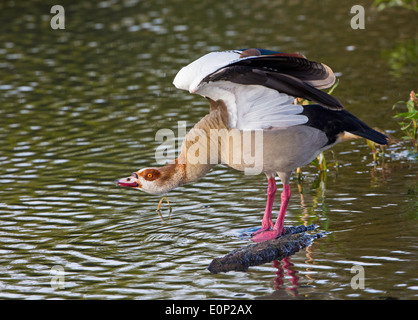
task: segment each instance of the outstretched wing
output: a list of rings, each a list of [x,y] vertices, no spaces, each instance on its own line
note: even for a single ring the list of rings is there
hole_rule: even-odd
[[[200,87],[196,92],[213,100],[223,100],[229,112],[229,127],[244,130],[248,130],[273,128],[286,128],[292,126],[306,123],[308,120],[307,116],[300,114],[304,111],[302,106],[293,104],[293,98],[286,94],[258,85],[244,85],[226,81],[217,81]]]
[[[240,59],[231,63],[204,77],[199,84],[200,87],[207,83],[223,80],[246,85],[261,85],[292,96],[312,100],[330,109],[339,110],[344,108],[339,100],[320,90],[330,87],[335,83],[335,76],[331,69],[324,64],[308,60],[304,56],[297,54],[290,54],[278,53],[262,56],[252,56]]]
[[[330,109],[339,110],[344,108],[337,99],[320,90],[332,86],[335,81],[335,77],[331,69],[324,64],[311,61],[300,54],[296,53],[289,54],[260,49],[241,50],[210,53],[198,59],[180,70],[174,81],[176,87],[200,94],[213,100],[223,99],[230,114],[230,127],[242,129],[252,129],[274,127],[286,127],[306,123],[308,118],[300,114],[303,109],[293,103],[294,97],[299,97],[314,101]]]

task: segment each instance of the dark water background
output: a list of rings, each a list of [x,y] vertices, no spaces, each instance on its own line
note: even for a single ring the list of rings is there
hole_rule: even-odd
[[[331,66],[341,80],[335,94],[350,111],[372,126],[382,129],[399,139],[402,135],[391,106],[399,100],[407,100],[411,89],[417,90],[417,13],[399,8],[376,11],[369,1],[216,1],[61,1],[65,10],[65,30],[52,30],[50,24],[52,3],[37,1],[1,1],[0,9],[0,298],[31,299],[55,298],[158,299],[412,299],[418,298],[418,237],[417,162],[406,156],[409,145],[405,142],[394,143],[386,151],[386,155],[374,164],[371,151],[363,139],[338,145],[325,154],[328,164],[337,161],[337,167],[330,167],[325,181],[314,166],[303,167],[301,182],[295,177],[291,180],[292,196],[285,223],[291,225],[316,223],[328,235],[283,263],[268,264],[250,269],[247,273],[210,274],[206,269],[211,260],[249,243],[238,237],[242,230],[260,225],[265,204],[267,182],[264,176],[250,176],[219,166],[196,184],[177,189],[168,195],[173,210],[170,221],[162,222],[155,210],[160,198],[132,190],[117,188],[112,181],[143,167],[155,165],[156,132],[163,127],[177,131],[177,120],[186,121],[189,128],[209,111],[206,100],[175,89],[171,83],[176,72],[184,65],[209,51],[251,47],[267,48],[289,52],[300,51],[313,60],[321,61]],[[350,9],[353,4],[362,4],[366,12],[365,30],[352,30]],[[363,266],[365,274],[365,289],[352,289],[352,266]],[[64,271],[65,289],[54,289],[51,284],[56,266]],[[277,213],[280,196],[274,205]]]

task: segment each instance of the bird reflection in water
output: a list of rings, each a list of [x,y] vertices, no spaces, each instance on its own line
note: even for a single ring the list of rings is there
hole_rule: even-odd
[[[291,293],[292,296],[297,296],[300,294],[298,293],[299,279],[298,272],[293,269],[294,264],[290,263],[290,257],[285,257],[281,262],[277,260],[273,262],[273,266],[278,270],[274,273],[277,275],[274,281],[274,287],[275,291],[284,289]],[[293,285],[289,287],[283,287],[284,284],[285,272],[289,278],[289,282]]]

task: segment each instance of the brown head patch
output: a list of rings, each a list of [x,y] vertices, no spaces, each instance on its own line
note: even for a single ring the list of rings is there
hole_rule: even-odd
[[[153,181],[157,179],[161,176],[161,174],[158,170],[154,169],[147,169],[138,174],[138,175],[143,177],[145,180],[149,181]]]

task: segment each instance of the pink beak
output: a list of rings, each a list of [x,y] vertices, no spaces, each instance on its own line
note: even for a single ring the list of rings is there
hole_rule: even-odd
[[[135,173],[134,172],[131,176],[117,180],[113,181],[119,186],[124,187],[137,187],[139,186],[138,181],[138,175]]]

